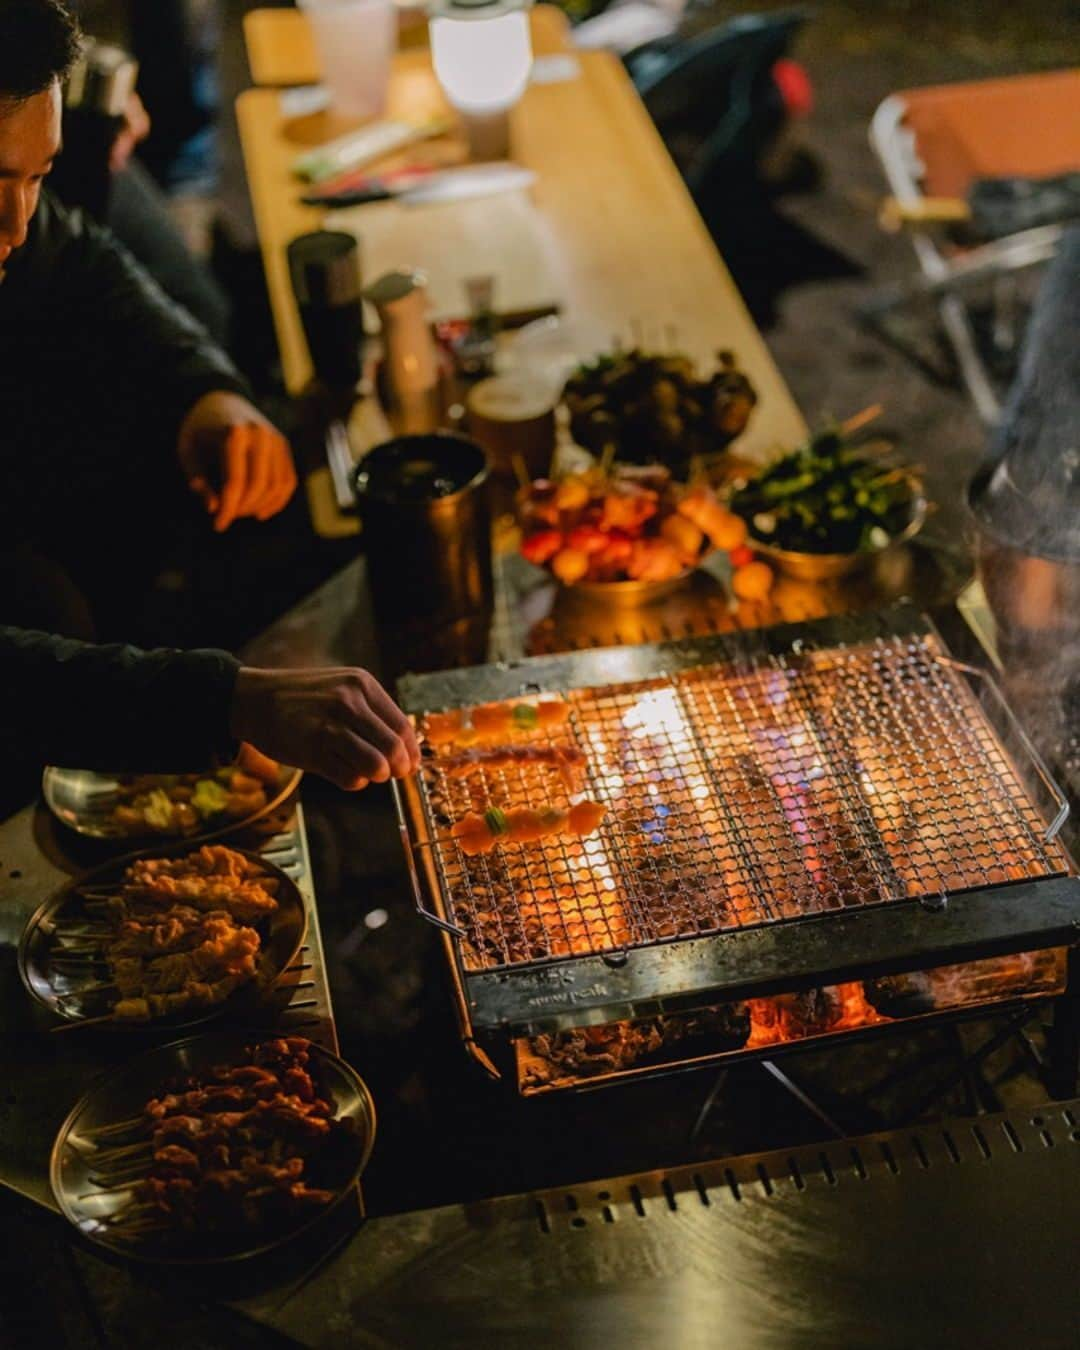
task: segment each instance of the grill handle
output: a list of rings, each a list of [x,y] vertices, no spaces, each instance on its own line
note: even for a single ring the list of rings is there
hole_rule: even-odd
[[[398,825],[413,891],[415,910],[422,918],[444,932],[460,938],[466,937],[464,930],[455,924],[431,912],[424,904],[423,893],[413,854],[413,847],[398,781],[391,781],[391,788]]]
[[[938,656],[942,663],[978,682],[990,694],[999,713],[1017,739],[1017,743],[1025,753],[1047,792],[1055,808],[1054,817],[1046,828],[1043,835],[1044,842],[1049,843],[1055,839],[1070,814],[1070,806],[1067,798],[1052,776],[1041,755],[1034,745],[997,684],[986,671],[951,657]]]

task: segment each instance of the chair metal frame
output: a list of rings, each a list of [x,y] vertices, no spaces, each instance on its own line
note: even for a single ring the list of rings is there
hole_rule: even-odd
[[[861,309],[862,316],[871,322],[900,305],[922,298],[935,298],[942,326],[953,348],[965,386],[982,421],[993,426],[1000,418],[1001,404],[981,355],[963,295],[971,286],[1011,277],[1022,271],[1046,263],[1054,254],[1063,233],[1063,226],[1049,224],[951,254],[944,251],[932,229],[912,228],[911,241],[923,275],[879,295]],[[894,197],[902,206],[919,204],[925,196],[921,185],[924,169],[914,134],[906,124],[907,105],[901,95],[890,95],[878,106],[870,125],[870,142],[879,159]]]

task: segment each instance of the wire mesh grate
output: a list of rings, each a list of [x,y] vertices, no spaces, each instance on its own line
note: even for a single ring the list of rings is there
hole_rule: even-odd
[[[857,646],[712,665],[637,683],[571,690],[566,723],[522,739],[529,752],[491,759],[454,746],[427,751],[420,783],[447,913],[465,932],[464,960],[471,970],[521,965],[717,933],[731,928],[1061,874],[1068,864],[1059,846],[1044,841],[1045,826],[965,678],[925,639],[895,639]],[[467,857],[451,835],[452,824],[471,812],[522,807],[563,810],[586,796],[608,808],[598,833],[583,839],[559,836]]]

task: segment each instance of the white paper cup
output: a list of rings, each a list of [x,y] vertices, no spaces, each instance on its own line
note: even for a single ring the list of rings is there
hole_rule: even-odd
[[[313,30],[325,84],[334,110],[348,117],[364,118],[380,115],[385,111],[391,61],[397,42],[397,10],[393,0],[298,0],[301,9],[307,14]]]

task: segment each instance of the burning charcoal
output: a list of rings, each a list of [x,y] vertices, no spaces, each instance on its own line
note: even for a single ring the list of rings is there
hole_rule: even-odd
[[[568,1087],[579,1081],[613,1073],[738,1049],[746,1043],[750,1032],[750,1014],[747,1004],[727,1004],[683,1014],[664,1015],[654,1018],[618,1022],[536,1037],[519,1043],[519,1083],[525,1091],[551,1086]]]
[[[665,1026],[665,1031],[674,1032],[676,1041],[708,1040],[714,1049],[721,1048],[728,1050],[741,1048],[747,1041],[750,1031],[750,1012],[747,1003],[730,1003],[684,1015],[660,1019]]]
[[[926,972],[913,972],[905,974],[887,976],[864,982],[864,990],[869,1003],[882,1015],[894,1018],[909,1017],[934,1011],[936,1006],[931,975]]]
[[[843,1003],[835,988],[820,988],[800,993],[779,995],[772,998],[752,1000],[751,1006],[754,1029],[753,1041],[762,1044],[800,1039],[826,1032],[839,1022],[843,1014]]]

